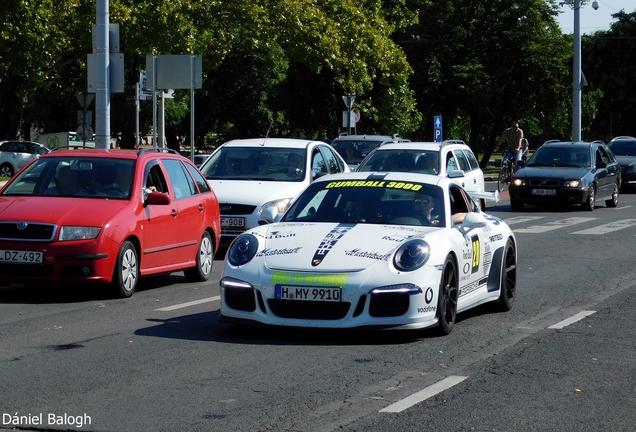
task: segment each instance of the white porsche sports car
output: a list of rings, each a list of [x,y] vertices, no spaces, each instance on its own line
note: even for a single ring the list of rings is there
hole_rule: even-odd
[[[386,172],[358,172],[327,176],[313,182],[295,201],[279,221],[254,228],[237,237],[228,249],[221,279],[221,306],[219,320],[232,323],[321,328],[361,328],[420,329],[437,326],[442,335],[452,332],[458,313],[488,302],[493,302],[497,310],[508,311],[513,305],[516,289],[517,244],[514,234],[504,221],[480,211],[479,207],[454,180],[425,174]],[[274,208],[263,215],[270,222],[277,219]]]

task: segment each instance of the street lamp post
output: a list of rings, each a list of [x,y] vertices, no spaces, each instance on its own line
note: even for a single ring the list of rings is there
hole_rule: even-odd
[[[572,138],[573,142],[577,142],[581,141],[581,46],[580,23],[580,0],[574,0],[574,48],[573,71],[573,106],[572,129]]]
[[[580,16],[581,0],[565,0],[561,5],[567,4],[574,10],[574,47],[573,70],[573,93],[572,132],[572,141],[577,142],[581,141],[581,98],[582,82],[581,59],[581,43],[580,20]],[[596,10],[599,8],[598,1],[594,0],[591,6]]]

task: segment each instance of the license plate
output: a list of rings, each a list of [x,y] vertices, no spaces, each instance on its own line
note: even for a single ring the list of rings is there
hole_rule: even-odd
[[[42,264],[43,260],[43,252],[39,251],[31,251],[9,250],[0,250],[0,262],[4,262],[24,264]]]
[[[554,189],[532,189],[531,193],[534,195],[556,195],[556,190]]]
[[[312,301],[335,302],[341,301],[341,288],[337,287],[307,287],[299,286],[277,285],[275,287],[275,298],[282,300],[295,300]]]
[[[245,227],[245,218],[239,217],[221,217],[221,226],[224,227]]]

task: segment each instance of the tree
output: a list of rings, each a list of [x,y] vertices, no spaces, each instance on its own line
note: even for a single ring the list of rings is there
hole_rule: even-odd
[[[567,89],[566,68],[569,58],[567,44],[554,18],[558,11],[555,1],[533,0],[522,2],[512,2],[501,0],[459,0],[451,2],[423,3],[419,9],[419,23],[403,33],[395,36],[404,49],[415,72],[413,87],[425,119],[432,119],[434,115],[443,115],[446,129],[456,131],[463,135],[448,137],[468,139],[475,152],[484,152],[482,164],[487,162],[501,131],[512,119],[530,119],[539,133],[542,128],[539,119],[551,117],[559,107]],[[428,122],[427,128],[419,131],[419,136],[431,139],[433,130]]]

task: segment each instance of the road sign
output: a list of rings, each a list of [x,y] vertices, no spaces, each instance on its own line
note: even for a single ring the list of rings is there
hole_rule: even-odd
[[[434,141],[437,142],[442,142],[443,138],[442,127],[443,125],[442,120],[442,116],[434,116]]]
[[[356,98],[356,96],[342,96],[343,100],[344,103],[348,111],[351,111],[353,107],[353,104]]]
[[[88,141],[93,139],[94,132],[92,127],[88,125],[81,125],[77,128],[76,133],[76,135],[79,141]]]
[[[89,107],[93,100],[95,96],[94,94],[76,94],[76,98],[78,101],[83,110],[85,110]]]

